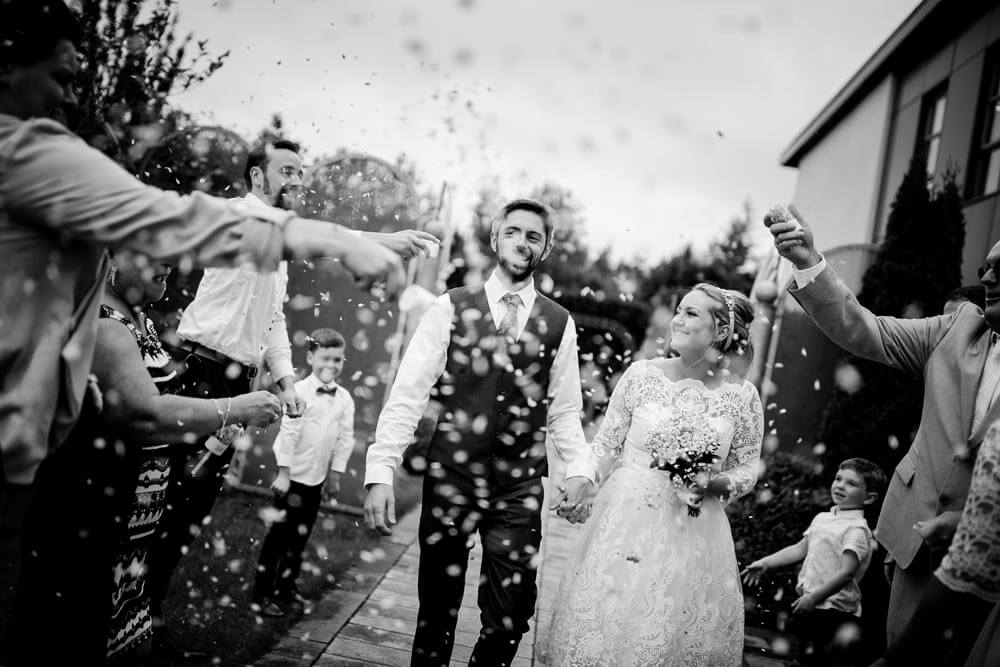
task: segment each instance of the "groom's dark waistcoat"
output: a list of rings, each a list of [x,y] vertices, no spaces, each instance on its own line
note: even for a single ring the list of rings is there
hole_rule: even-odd
[[[493,321],[483,284],[448,291],[454,310],[445,370],[430,394],[441,406],[439,421],[428,451],[429,463],[436,462],[451,473],[474,480],[483,479],[495,490],[545,475],[547,471],[545,440],[551,367],[562,339],[569,315],[566,310],[551,300],[538,294],[520,339],[508,348],[500,337]]]

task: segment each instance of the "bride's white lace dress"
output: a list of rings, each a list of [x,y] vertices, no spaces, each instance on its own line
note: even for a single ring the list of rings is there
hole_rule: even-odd
[[[762,412],[758,392],[748,381],[728,383],[717,389],[707,389],[700,381],[670,381],[652,361],[638,361],[627,370],[617,386],[593,446],[603,472],[614,467],[595,499],[592,516],[586,523],[572,552],[555,601],[548,633],[539,646],[539,657],[550,666],[741,665],[744,631],[743,597],[729,523],[719,498],[706,498],[698,517],[691,517],[665,473],[649,467],[652,458],[646,446],[648,436],[672,410],[711,426],[720,437],[720,472],[731,480],[732,499],[751,491],[756,481],[762,437]]]

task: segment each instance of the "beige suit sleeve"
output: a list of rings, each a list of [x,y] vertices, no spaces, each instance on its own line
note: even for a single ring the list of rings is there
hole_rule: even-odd
[[[856,298],[831,267],[827,267],[816,277],[815,281],[800,289],[789,288],[790,292],[816,324],[833,342],[852,354],[905,371],[919,374],[933,350],[947,332],[960,310],[951,315],[914,319],[905,319],[876,315],[859,303]]]
[[[291,217],[290,213],[248,207],[236,200],[225,200],[198,193],[186,196],[147,186],[57,123],[41,120],[22,123],[0,148],[0,197],[6,209],[19,220],[51,228],[59,234],[113,247],[128,247],[159,259],[178,261],[185,258],[200,266],[233,265],[249,262],[271,271],[282,255],[282,224]]]

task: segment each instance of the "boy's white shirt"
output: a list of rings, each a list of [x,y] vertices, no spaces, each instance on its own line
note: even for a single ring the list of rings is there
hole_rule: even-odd
[[[860,564],[851,582],[816,605],[817,609],[834,609],[857,615],[861,614],[861,594],[858,584],[869,566],[874,548],[874,538],[865,518],[863,509],[842,510],[835,506],[828,511],[818,514],[804,533],[807,539],[807,552],[798,576],[797,591],[801,594],[812,591],[829,581],[840,568],[840,558],[845,551],[852,551],[857,557]]]
[[[317,486],[324,482],[330,469],[343,474],[354,447],[354,422],[355,404],[348,390],[335,382],[326,386],[338,388],[333,396],[317,393],[316,389],[325,385],[312,372],[308,377],[295,383],[295,390],[306,402],[306,408],[301,417],[295,418],[284,417],[273,446],[277,466],[289,468],[291,480],[308,486]]]

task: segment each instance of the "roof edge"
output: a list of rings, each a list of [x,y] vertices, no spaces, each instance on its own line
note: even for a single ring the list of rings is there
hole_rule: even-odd
[[[892,33],[797,136],[781,155],[780,162],[782,166],[797,167],[804,154],[823,137],[837,119],[848,111],[862,94],[881,81],[892,57],[934,11],[942,4],[945,0],[923,0]]]

